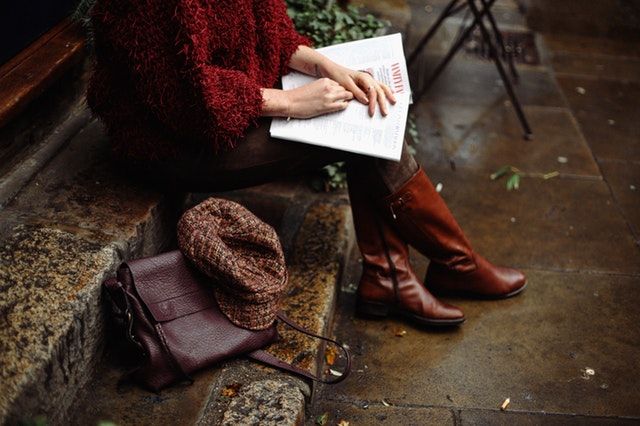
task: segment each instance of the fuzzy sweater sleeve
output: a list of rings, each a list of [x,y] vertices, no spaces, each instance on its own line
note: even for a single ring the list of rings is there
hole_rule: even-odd
[[[280,74],[282,75],[286,74],[290,71],[289,64],[291,57],[301,45],[312,47],[313,43],[309,38],[298,33],[291,19],[287,13],[285,1],[281,1],[279,10],[277,12],[280,30],[282,37],[282,47],[280,53]]]
[[[214,150],[233,148],[249,126],[261,115],[262,101],[261,88],[255,78],[239,70],[225,67],[219,67],[209,63],[210,43],[201,11],[198,7],[182,7],[200,3],[183,0],[178,0],[175,8],[169,7],[160,1],[134,2],[130,1],[106,0],[95,10],[92,17],[96,34],[96,48],[100,57],[111,62],[121,64],[133,86],[136,96],[157,119],[179,139],[210,144]]]
[[[212,56],[224,56],[224,44],[219,41],[230,34],[212,34],[208,26],[206,10],[201,1],[179,0],[175,15],[181,27],[178,43],[183,43],[180,55],[186,61],[185,75],[201,96],[208,116],[214,129],[217,145],[225,147],[233,147],[249,126],[257,123],[257,119],[261,116],[263,103],[262,88],[257,76],[244,71],[232,65],[217,65],[211,60]]]

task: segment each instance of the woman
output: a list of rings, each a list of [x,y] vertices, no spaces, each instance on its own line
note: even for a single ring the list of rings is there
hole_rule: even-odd
[[[347,161],[349,192],[359,248],[363,257],[363,272],[357,292],[357,311],[362,314],[380,317],[396,313],[424,325],[456,325],[464,321],[462,310],[437,300],[428,289],[477,297],[502,298],[517,294],[525,287],[525,278],[518,270],[496,267],[474,252],[464,234],[423,171],[404,147],[400,162],[386,161],[304,144],[268,139],[268,117],[309,118],[347,108],[352,101],[368,104],[370,114],[386,114],[395,100],[391,90],[368,74],[339,66],[309,47],[310,41],[296,33],[282,0],[99,0],[92,12],[97,59],[88,94],[89,107],[105,122],[115,153],[129,169],[146,178],[189,191],[222,191],[256,184],[313,169],[338,160]],[[273,87],[289,68],[322,78],[305,86],[287,92]],[[431,259],[424,286],[410,266],[407,242]]]

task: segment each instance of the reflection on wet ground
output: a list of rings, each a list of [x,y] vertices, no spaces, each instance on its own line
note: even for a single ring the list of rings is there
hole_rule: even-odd
[[[463,308],[468,318],[461,328],[447,333],[418,329],[399,320],[370,321],[353,317],[353,290],[360,274],[357,262],[347,267],[334,335],[349,344],[355,355],[354,376],[337,386],[320,388],[308,417],[310,424],[325,412],[334,425],[342,419],[354,424],[616,424],[640,421],[640,393],[637,376],[640,366],[640,249],[640,44],[564,35],[534,35],[542,64],[519,66],[521,81],[516,89],[534,132],[534,141],[523,141],[520,126],[492,63],[461,52],[413,109],[421,141],[415,144],[417,156],[455,214],[477,250],[495,262],[523,269],[529,277],[529,288],[517,299],[495,302],[449,300]],[[408,28],[406,46],[410,50],[446,2],[388,1],[371,8],[392,20],[397,29]],[[450,21],[422,56],[413,80],[434,68],[461,21]],[[514,2],[498,1],[496,17],[505,28],[527,32],[525,21]],[[507,191],[504,179],[492,181],[489,176],[503,165],[515,166],[522,175],[519,190]],[[428,261],[415,254],[414,267],[423,274]],[[507,397],[511,400],[505,412],[499,409]]]

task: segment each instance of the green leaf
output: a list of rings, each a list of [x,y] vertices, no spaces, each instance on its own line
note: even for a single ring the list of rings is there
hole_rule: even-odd
[[[322,426],[326,425],[328,421],[329,417],[329,413],[327,412],[317,416],[315,421],[317,425]]]
[[[515,190],[519,189],[520,178],[520,174],[514,173],[507,181],[506,186],[507,190],[511,191],[509,190],[515,189]]]
[[[511,166],[507,165],[505,165],[498,169],[497,171],[490,175],[490,179],[494,180],[498,179],[504,176],[511,170]]]

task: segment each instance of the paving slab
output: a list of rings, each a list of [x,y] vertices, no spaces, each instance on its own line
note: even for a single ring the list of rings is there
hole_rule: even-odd
[[[573,53],[555,52],[550,55],[550,63],[557,75],[573,75],[608,80],[619,81],[640,82],[640,58],[597,56],[589,56]]]
[[[637,58],[640,58],[640,45],[635,41],[619,39],[610,39],[598,37],[590,37],[576,34],[548,33],[542,34],[546,48],[553,52],[562,52],[593,56]]]
[[[638,278],[603,274],[562,273],[526,270],[530,285],[521,296],[501,301],[480,301],[452,300],[465,311],[467,322],[450,332],[417,328],[399,320],[372,321],[353,317],[354,295],[343,294],[336,336],[349,344],[354,353],[354,377],[335,386],[323,388],[319,401],[326,403],[379,403],[383,399],[392,406],[431,407],[496,410],[508,396],[511,400],[509,411],[602,416],[640,416],[640,390],[636,378],[640,363],[640,330],[636,327],[640,314],[636,307],[640,301],[640,295],[636,290],[640,282]],[[395,336],[400,329],[408,332],[402,337]],[[585,371],[593,368],[593,376]]]
[[[424,96],[434,103],[448,102],[469,104],[484,107],[507,101],[508,97],[495,65],[489,61],[472,59],[462,56],[456,56],[448,65],[443,72]],[[519,71],[520,75],[520,82],[514,88],[522,105],[530,105],[560,107],[565,107],[566,103],[550,71],[544,67],[521,67]],[[429,54],[427,50],[427,54],[422,55],[411,69],[410,74],[412,90],[416,91],[420,89],[423,79],[430,75],[442,56]]]
[[[611,425],[637,425],[640,419],[625,418],[617,417],[592,417],[580,415],[563,415],[551,414],[529,413],[523,412],[517,413],[486,410],[463,410],[459,413],[460,425],[478,425],[476,426],[486,425],[505,426],[514,424],[526,426],[533,425],[547,426],[584,425],[588,426]]]
[[[640,83],[610,81],[564,75],[556,77],[565,94],[584,135],[594,154],[599,159],[614,159],[630,161],[640,161],[640,123],[638,111],[640,111]],[[584,94],[579,93],[584,89]]]
[[[326,425],[336,425],[342,420],[348,421],[352,426],[380,424],[384,425],[425,426],[429,425],[438,426],[451,425],[455,424],[454,416],[451,410],[444,408],[422,408],[391,406],[387,407],[381,401],[371,402],[342,403],[331,401],[326,401],[315,406],[307,421],[307,426],[318,425],[318,420],[326,418]]]
[[[507,191],[505,187],[505,178],[493,181],[486,175],[459,166],[454,172],[449,168],[434,168],[427,171],[432,181],[443,185],[441,194],[456,217],[477,251],[493,262],[516,266],[555,270],[594,271],[634,274],[640,273],[640,252],[629,229],[608,188],[604,181],[591,179],[558,178],[546,180],[539,178],[523,178],[519,190]]]
[[[612,190],[614,198],[621,209],[638,242],[640,243],[640,163],[625,162],[617,161],[601,161],[600,166],[603,172],[604,178]]]
[[[408,33],[408,39],[407,46],[411,49],[416,45],[418,41],[429,29],[446,6],[451,1],[445,0],[434,0],[430,1],[412,0],[406,0],[411,10],[411,22]],[[495,18],[500,28],[510,30],[515,29],[522,30],[526,29],[526,17],[518,9],[516,2],[497,0],[492,9]],[[447,48],[454,39],[466,13],[462,12],[447,19],[431,41],[427,48],[430,52],[437,51],[446,52]],[[470,14],[467,17],[469,23]]]
[[[413,108],[422,142],[417,146],[418,158],[424,165],[435,166],[448,166],[451,162],[490,174],[505,165],[512,165],[526,172],[543,174],[556,171],[564,175],[594,177],[600,177],[600,171],[568,108],[526,107],[524,109],[531,125],[535,130],[534,140],[530,141],[524,140],[521,127],[512,107],[501,104],[486,108],[472,105],[452,103],[432,102],[428,99]],[[568,161],[562,164],[557,159],[562,157]]]

